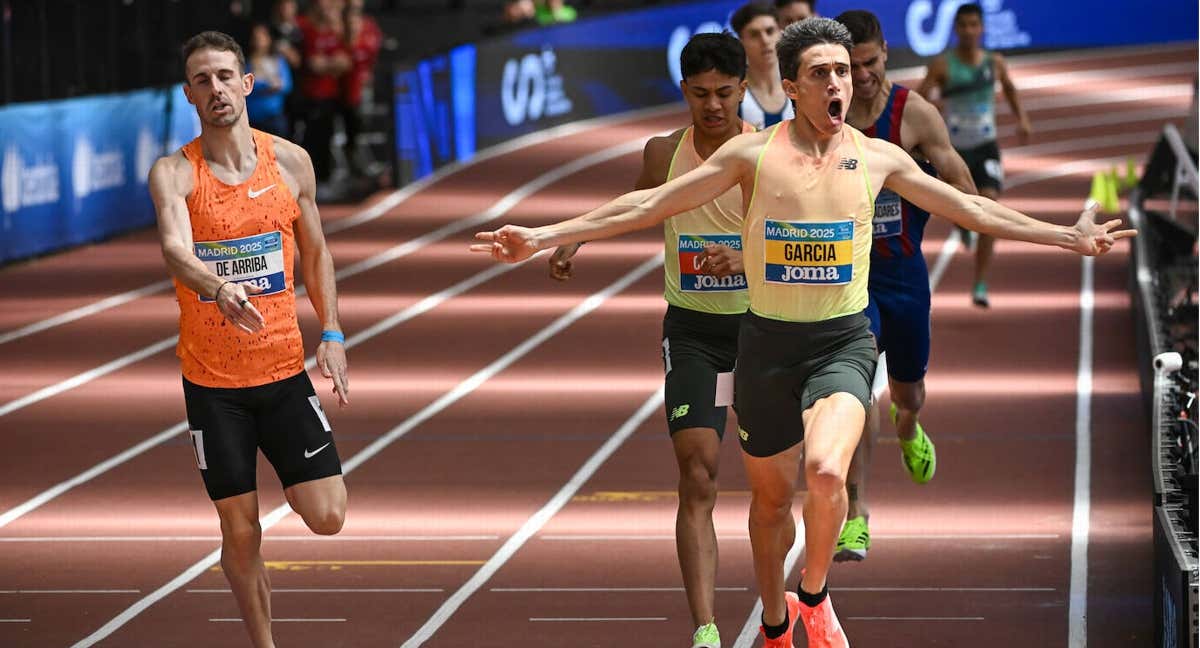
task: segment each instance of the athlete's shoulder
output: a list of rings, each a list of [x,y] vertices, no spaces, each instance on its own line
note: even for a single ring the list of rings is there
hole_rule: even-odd
[[[687,128],[681,128],[665,136],[655,136],[648,139],[644,148],[644,156],[648,158],[673,155],[675,150],[686,133]]]
[[[924,133],[926,129],[934,125],[934,123],[942,124],[942,117],[936,106],[919,93],[909,90],[902,115],[902,123],[918,128],[918,135]]]
[[[183,155],[182,148],[165,156],[158,158],[151,167],[148,179],[152,191],[172,196],[186,197],[191,192],[193,181],[193,170],[192,163]]]
[[[307,173],[311,173],[312,165],[311,158],[304,148],[288,140],[275,135],[270,135],[276,159],[285,170],[300,176],[307,166]]]

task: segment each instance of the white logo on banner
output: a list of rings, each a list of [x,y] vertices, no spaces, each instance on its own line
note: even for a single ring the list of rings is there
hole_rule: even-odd
[[[721,33],[724,29],[722,25],[714,21],[709,21],[702,24],[694,30],[685,25],[678,26],[673,31],[668,42],[667,55],[668,69],[674,82],[677,86],[682,79],[680,57],[683,49],[694,35],[704,33]]]
[[[148,176],[153,164],[158,156],[160,151],[159,144],[155,137],[146,128],[142,128],[139,133],[137,143],[135,163],[136,181],[143,184],[148,184]]]
[[[73,193],[76,198],[82,198],[99,191],[125,185],[124,156],[121,151],[98,152],[94,150],[90,140],[83,135],[76,139],[72,163],[72,177]]]
[[[503,112],[506,122],[511,126],[517,126],[528,121],[535,121],[545,117],[552,117],[569,113],[574,105],[564,93],[562,77],[556,73],[556,56],[552,48],[547,47],[539,54],[530,53],[519,59],[511,59],[506,62],[503,72],[501,98]]]
[[[948,46],[953,28],[954,15],[961,5],[967,4],[972,0],[942,0],[938,7],[932,31],[926,31],[925,23],[934,13],[932,0],[914,0],[909,6],[906,13],[906,33],[913,51],[919,55],[929,56],[941,53]],[[984,47],[991,49],[1026,47],[1032,44],[1031,35],[1020,30],[1015,12],[1003,9],[1003,0],[983,0],[980,4],[984,14]]]
[[[23,207],[29,207],[57,202],[60,198],[59,187],[59,168],[52,158],[27,165],[16,145],[11,145],[4,151],[3,168],[0,172],[0,192],[2,192],[2,204],[5,212],[12,213]]]

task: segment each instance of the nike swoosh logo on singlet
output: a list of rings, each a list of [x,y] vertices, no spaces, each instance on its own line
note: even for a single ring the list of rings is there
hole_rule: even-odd
[[[309,459],[316,455],[329,446],[331,442],[328,442],[317,449],[311,452],[306,449],[304,453],[305,458]]]
[[[272,184],[262,189],[257,191],[248,188],[248,195],[250,199],[254,199],[273,188],[277,185]]]

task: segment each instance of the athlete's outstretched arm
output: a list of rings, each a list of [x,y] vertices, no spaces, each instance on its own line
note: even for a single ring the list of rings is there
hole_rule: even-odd
[[[951,144],[945,123],[941,115],[932,104],[920,96],[914,97],[910,94],[909,105],[905,111],[911,110],[917,127],[917,148],[937,171],[940,178],[963,193],[973,195],[978,193],[977,188],[971,176],[968,166]]]
[[[310,157],[304,149],[279,138],[273,138],[279,164],[298,186],[297,200],[300,210],[295,229],[302,276],[311,302],[322,323],[322,330],[341,332],[337,301],[337,292],[333,261],[325,240],[315,199],[316,181]],[[343,342],[322,340],[317,347],[317,364],[324,377],[331,379],[340,406],[349,405],[349,387],[345,349]]]
[[[490,253],[497,260],[511,263],[523,260],[544,249],[575,242],[607,238],[657,224],[671,216],[694,208],[714,199],[738,184],[751,166],[745,151],[747,144],[735,138],[724,145],[699,167],[656,188],[630,192],[584,215],[554,224],[537,228],[506,225],[494,231],[477,233],[475,238],[482,242],[471,246],[472,251]]]
[[[247,291],[252,294],[262,290],[253,284],[239,284],[223,280],[207,268],[195,254],[189,212],[185,199],[192,189],[192,171],[190,163],[177,153],[155,161],[149,176],[149,188],[156,211],[162,254],[171,275],[197,294],[214,299],[218,308],[231,323],[250,334],[262,329],[265,323],[260,313],[247,299]]]
[[[1122,222],[1118,218],[1099,224],[1095,222],[1095,211],[1091,208],[1085,209],[1074,226],[1066,227],[1040,221],[983,197],[964,194],[951,186],[924,173],[905,151],[888,142],[872,139],[868,144],[878,165],[886,175],[882,184],[923,209],[940,215],[966,228],[995,237],[1058,246],[1088,256],[1107,253],[1116,240],[1134,236],[1136,231],[1131,229],[1112,231]]]
[[[681,129],[665,137],[651,137],[644,146],[642,166],[633,189],[638,190],[656,188],[666,181],[675,150],[686,129]],[[582,241],[559,246],[551,256],[549,263],[551,277],[559,281],[569,280],[574,272],[572,258],[583,243]]]

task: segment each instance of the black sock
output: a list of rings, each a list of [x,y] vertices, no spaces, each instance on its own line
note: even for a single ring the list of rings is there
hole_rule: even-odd
[[[790,625],[790,619],[787,615],[787,611],[785,607],[785,619],[781,625],[775,626],[768,625],[765,621],[765,619],[761,620],[764,633],[768,639],[774,639],[780,637],[786,632]]]
[[[828,595],[828,585],[826,584],[820,592],[816,594],[811,594],[803,590],[802,586],[798,584],[797,593],[801,603],[810,608],[815,607],[825,600]]]

